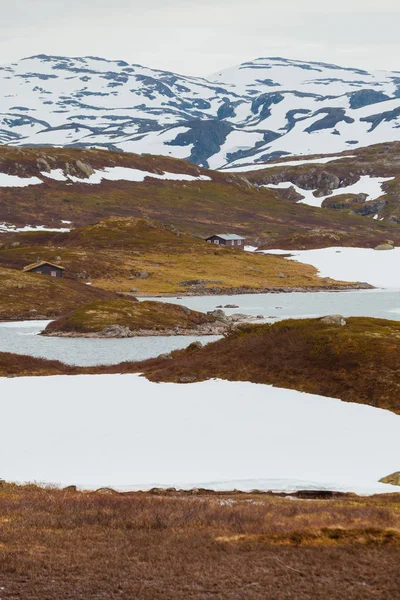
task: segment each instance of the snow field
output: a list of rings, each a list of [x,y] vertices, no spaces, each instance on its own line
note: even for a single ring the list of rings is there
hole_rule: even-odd
[[[400,417],[388,411],[265,385],[214,380],[189,385],[152,383],[137,375],[113,375],[91,376],[69,376],[0,379],[0,409],[4,426],[0,440],[0,470],[2,478],[12,481],[34,481],[63,484],[78,484],[84,487],[111,486],[121,489],[147,489],[157,485],[185,487],[204,486],[215,489],[295,489],[309,487],[352,491],[364,494],[394,491],[390,486],[379,484],[378,479],[399,469],[400,441]]]
[[[291,254],[292,256],[287,259],[311,265],[317,268],[320,276],[350,282],[365,282],[376,287],[388,289],[400,289],[400,247],[385,251],[364,248],[330,247],[321,249],[296,251],[292,250],[270,250],[260,251],[266,254]]]

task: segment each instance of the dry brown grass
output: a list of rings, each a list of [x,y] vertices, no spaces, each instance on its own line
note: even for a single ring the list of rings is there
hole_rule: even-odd
[[[54,262],[58,257],[65,268],[65,277],[75,279],[86,276],[95,287],[110,291],[141,293],[145,295],[183,293],[193,290],[181,282],[196,280],[205,282],[201,289],[204,294],[215,289],[236,291],[302,287],[310,289],[317,288],[348,287],[346,283],[319,278],[314,267],[286,260],[282,257],[258,255],[240,250],[217,247],[190,235],[186,235],[152,220],[114,217],[84,228],[73,231],[69,234],[57,234],[46,232],[16,234],[0,239],[0,265],[14,270],[36,261],[37,257]],[[149,274],[145,280],[135,276],[136,272]]]
[[[151,331],[170,331],[176,328],[183,330],[192,330],[201,325],[214,323],[216,319],[208,315],[179,305],[155,301],[139,301],[123,298],[96,301],[83,306],[63,317],[51,322],[46,328],[43,334],[50,335],[57,333],[89,334],[100,332],[108,326],[117,325],[128,328],[132,331],[142,330]]]
[[[137,370],[145,373],[148,378],[154,381],[177,381],[189,375],[199,381],[216,377],[233,381],[249,381],[289,388],[387,409],[400,414],[400,322],[361,317],[347,318],[347,326],[337,327],[324,324],[318,319],[285,320],[274,324],[242,326],[227,337],[196,351],[188,350],[174,351],[173,360],[151,359],[135,365]]]
[[[244,598],[254,599],[275,598],[364,600],[368,598],[397,599],[400,550],[400,497],[396,495],[365,498],[351,496],[325,501],[296,501],[264,495],[240,494],[213,494],[156,496],[148,493],[79,493],[72,490],[41,489],[33,486],[4,485],[0,490],[0,583],[2,599],[59,600],[69,598],[91,600],[110,598],[154,600],[162,599]]]
[[[61,315],[74,309],[83,304],[97,299],[114,298],[115,294],[92,288],[77,281],[49,277],[0,267],[0,320],[14,320],[38,318],[48,318]]]

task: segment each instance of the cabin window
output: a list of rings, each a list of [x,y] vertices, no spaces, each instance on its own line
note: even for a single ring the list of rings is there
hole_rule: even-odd
[[[237,243],[237,245],[241,245],[241,240],[238,240]]]
[[[51,270],[51,275],[52,277],[56,277],[57,276],[57,272],[53,270],[52,272]]]
[[[214,240],[214,244],[219,244],[220,243],[219,240],[215,239],[217,240]]]

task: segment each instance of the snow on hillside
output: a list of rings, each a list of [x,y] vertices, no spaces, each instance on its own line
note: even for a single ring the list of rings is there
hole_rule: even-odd
[[[187,385],[152,383],[137,375],[67,376],[0,379],[0,409],[5,426],[0,437],[0,470],[2,478],[12,481],[35,481],[88,486],[145,489],[158,485],[184,487],[204,486],[215,489],[284,489],[313,488],[352,491],[363,494],[397,491],[394,487],[378,483],[379,479],[397,470],[400,450],[400,417],[388,411],[265,385],[215,380]]]
[[[0,67],[0,143],[15,145],[57,145],[113,148],[132,152],[168,155],[189,160],[200,165],[213,168],[229,166],[239,167],[287,155],[334,153],[379,142],[399,140],[400,112],[400,74],[395,72],[370,72],[320,63],[310,63],[280,58],[260,58],[220,72],[204,79],[155,70],[120,60],[114,61],[93,57],[75,58],[39,55]]]
[[[291,254],[288,259],[311,265],[318,269],[319,277],[329,277],[333,279],[350,282],[365,282],[378,288],[393,289],[400,289],[400,272],[399,268],[400,256],[400,248],[382,251],[366,248],[331,247],[319,249],[294,251],[290,250],[270,250],[262,251],[266,254]]]
[[[304,199],[298,202],[316,207],[321,207],[324,200],[331,197],[346,194],[366,194],[366,202],[370,202],[377,199],[385,193],[382,188],[382,184],[395,178],[373,177],[367,175],[361,177],[355,184],[335,189],[328,195],[317,197],[313,194],[318,190],[306,190],[290,182],[282,182],[278,184],[267,184],[260,187],[275,189],[286,189],[293,187],[296,192],[302,195]]]
[[[193,176],[188,174],[172,173],[167,172],[161,173],[155,173],[138,169],[123,167],[106,167],[102,170],[95,170],[90,176],[83,178],[64,173],[62,169],[55,169],[48,172],[42,172],[41,175],[45,178],[52,179],[56,181],[92,184],[100,184],[102,180],[118,181],[142,182],[147,178],[166,180],[194,182],[197,181],[211,181],[211,178],[205,175]],[[43,180],[37,177],[21,177],[0,173],[0,187],[25,187],[31,185],[43,184]]]

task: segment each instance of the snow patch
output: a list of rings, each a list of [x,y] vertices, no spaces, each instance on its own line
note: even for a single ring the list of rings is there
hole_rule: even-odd
[[[137,375],[81,376],[0,378],[0,407],[2,418],[7,425],[0,436],[0,470],[3,478],[10,481],[37,481],[67,485],[127,487],[147,489],[156,485],[187,487],[203,486],[215,489],[293,489],[304,488],[345,490],[363,494],[397,491],[392,487],[377,483],[380,478],[398,469],[400,449],[400,417],[388,411],[371,407],[265,385],[214,380],[188,385],[153,383]]]
[[[266,250],[261,252],[268,254],[291,254],[287,259],[311,265],[318,269],[319,277],[328,277],[338,280],[349,282],[365,282],[376,287],[388,289],[400,289],[400,247],[385,251],[364,248],[331,247],[320,249],[296,251],[292,250]]]
[[[156,179],[165,180],[186,181],[190,182],[195,181],[212,181],[211,177],[204,175],[194,176],[186,174],[173,173],[165,172],[160,174],[132,168],[122,167],[107,167],[102,170],[97,170],[87,178],[82,178],[70,175],[65,175],[61,169],[54,170],[49,173],[41,173],[47,177],[59,181],[64,181],[68,182],[92,184],[100,184],[103,180],[118,181],[143,182],[146,177]]]
[[[257,164],[249,165],[241,167],[233,167],[220,170],[223,172],[243,172],[250,171],[259,170],[277,167],[296,166],[300,165],[317,164],[326,164],[330,162],[345,159],[351,158],[355,158],[355,156],[332,156],[328,157],[315,159],[306,159],[289,161],[278,163],[269,163]]]
[[[10,175],[4,173],[0,173],[0,187],[26,187],[32,185],[38,185],[43,183],[42,180],[36,177],[31,177],[23,178],[18,176]]]

